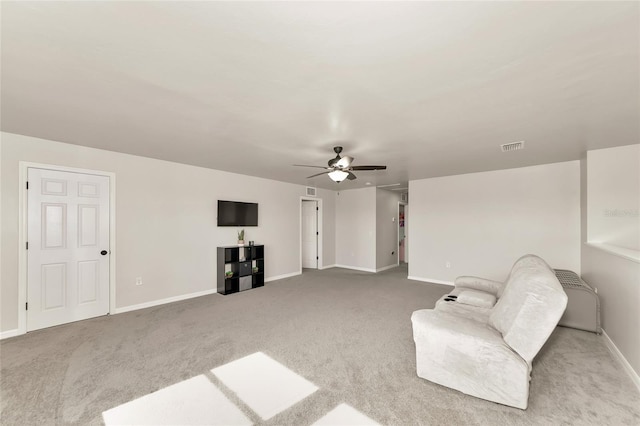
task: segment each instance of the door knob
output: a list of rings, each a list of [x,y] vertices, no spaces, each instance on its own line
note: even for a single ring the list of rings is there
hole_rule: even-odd
[[[107,252],[109,251],[103,250],[99,253],[102,255],[105,255],[109,253]]]

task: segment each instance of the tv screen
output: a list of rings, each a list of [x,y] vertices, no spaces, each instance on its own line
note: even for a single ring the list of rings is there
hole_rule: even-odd
[[[218,213],[217,222],[218,226],[258,226],[258,203],[252,203],[238,202],[230,201],[218,200]]]

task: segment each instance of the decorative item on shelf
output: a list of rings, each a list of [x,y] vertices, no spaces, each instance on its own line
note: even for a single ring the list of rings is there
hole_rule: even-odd
[[[233,277],[233,272],[231,271],[226,271],[225,274],[226,278],[230,278]]]
[[[249,241],[249,246],[253,246],[254,245],[254,241],[252,240]]]
[[[252,270],[253,273],[255,273],[259,272],[259,268],[257,267],[253,267]]]
[[[244,246],[244,229],[243,229],[239,231],[238,232],[238,246]]]

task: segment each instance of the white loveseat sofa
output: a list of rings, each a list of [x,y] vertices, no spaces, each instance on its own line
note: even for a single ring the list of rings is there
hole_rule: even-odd
[[[417,375],[432,382],[455,389],[469,395],[522,409],[527,409],[532,361],[554,330],[567,305],[567,296],[551,268],[539,257],[527,254],[516,261],[505,283],[474,277],[459,277],[455,282],[455,289],[438,301],[435,308],[415,311],[411,316],[416,352]]]

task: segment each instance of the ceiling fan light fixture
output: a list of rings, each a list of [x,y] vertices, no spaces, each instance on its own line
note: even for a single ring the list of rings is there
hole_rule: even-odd
[[[350,173],[340,170],[335,170],[329,173],[328,172],[328,176],[334,181],[338,183],[341,182],[346,179],[349,174]]]

